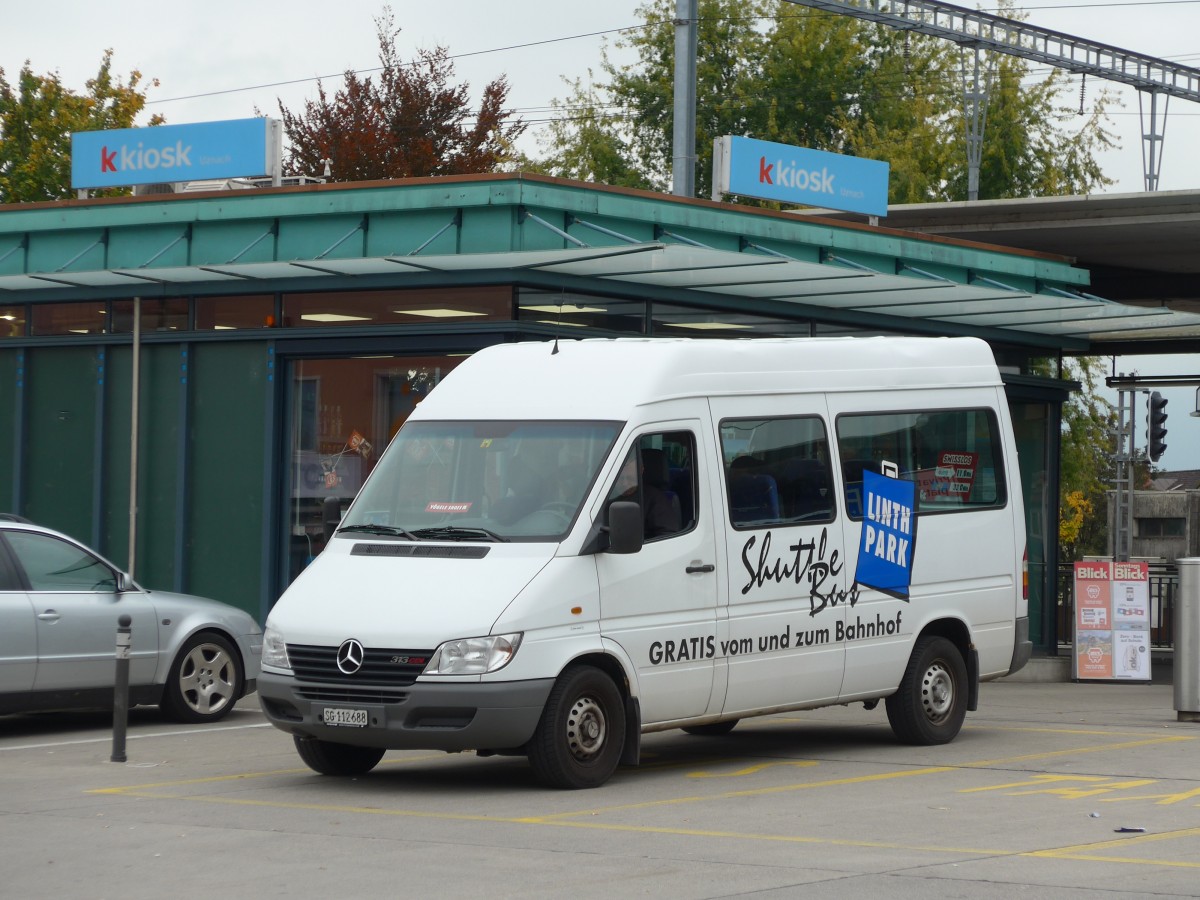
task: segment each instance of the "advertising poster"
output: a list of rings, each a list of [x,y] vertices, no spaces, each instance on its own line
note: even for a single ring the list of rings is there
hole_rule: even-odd
[[[952,499],[963,501],[969,496],[975,480],[978,461],[978,453],[952,452],[941,452],[938,457],[936,469],[923,471],[919,477],[922,500],[944,501]]]
[[[1144,562],[1126,562],[1090,561],[1075,564],[1075,627],[1073,677],[1078,680],[1150,680],[1150,630],[1148,565]]]
[[[863,474],[863,489],[866,503],[855,579],[858,584],[874,588],[894,597],[907,600],[909,596],[916,524],[915,483],[889,477],[865,470]]]

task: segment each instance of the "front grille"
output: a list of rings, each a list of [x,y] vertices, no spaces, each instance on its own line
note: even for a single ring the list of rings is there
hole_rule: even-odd
[[[360,670],[350,675],[343,673],[336,664],[337,646],[288,644],[287,650],[295,678],[299,681],[330,683],[339,685],[401,687],[411,685],[424,669],[432,655],[433,650],[420,650],[364,648],[364,661]]]
[[[299,686],[296,691],[297,695],[306,700],[314,702],[386,705],[404,703],[410,695],[406,691],[375,688]]]

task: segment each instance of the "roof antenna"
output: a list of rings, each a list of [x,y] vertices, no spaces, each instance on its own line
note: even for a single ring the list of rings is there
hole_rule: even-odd
[[[565,300],[565,287],[561,289],[560,298],[560,302],[558,308],[558,318],[556,322],[556,331],[551,355],[555,355],[559,353],[558,340],[558,331],[561,327],[561,319],[562,311]]]

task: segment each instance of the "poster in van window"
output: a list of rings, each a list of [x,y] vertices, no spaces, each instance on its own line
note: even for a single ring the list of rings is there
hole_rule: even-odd
[[[932,469],[924,469],[919,474],[920,496],[923,501],[954,502],[965,502],[969,496],[977,474],[979,454],[974,452],[943,451],[938,454],[936,466]]]
[[[915,513],[916,486],[914,482],[888,477],[865,469],[862,483],[864,500],[861,537],[855,580],[857,584],[876,589],[895,597],[907,600],[909,596],[917,519]]]
[[[1100,560],[1075,563],[1075,653],[1073,663],[1074,677],[1080,680],[1150,680],[1150,653],[1149,574],[1146,562],[1113,562]]]

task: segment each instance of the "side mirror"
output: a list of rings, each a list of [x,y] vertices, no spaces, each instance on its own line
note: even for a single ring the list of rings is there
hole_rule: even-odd
[[[133,581],[130,575],[123,571],[116,571],[116,593],[123,593],[133,589]]]
[[[609,534],[608,551],[619,554],[627,554],[639,552],[644,542],[644,520],[641,507],[638,503],[629,501],[615,501],[608,507],[608,530]]]

